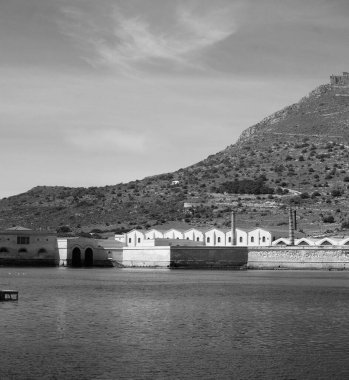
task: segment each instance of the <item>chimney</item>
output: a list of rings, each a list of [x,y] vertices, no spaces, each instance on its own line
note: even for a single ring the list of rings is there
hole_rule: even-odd
[[[297,231],[297,221],[296,210],[293,210],[294,225],[294,230]]]
[[[232,241],[232,246],[236,246],[236,218],[235,213],[236,212],[232,211],[231,216],[231,225]]]
[[[289,210],[289,235],[290,245],[294,246],[295,242],[294,231],[294,213],[291,207]]]

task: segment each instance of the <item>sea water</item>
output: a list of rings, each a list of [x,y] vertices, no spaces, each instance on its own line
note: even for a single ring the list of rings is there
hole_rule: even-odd
[[[247,379],[349,379],[349,272],[303,271],[212,271],[128,269],[10,268],[0,269],[0,288],[12,288],[19,291],[19,302],[0,302],[0,379]]]

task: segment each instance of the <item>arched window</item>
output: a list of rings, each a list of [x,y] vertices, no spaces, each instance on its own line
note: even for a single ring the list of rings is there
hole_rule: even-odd
[[[9,252],[7,248],[5,247],[1,247],[0,249],[0,253],[8,253]]]
[[[139,238],[137,240],[139,244],[141,241],[141,239]]]
[[[211,242],[210,241],[210,237],[207,237],[207,243]]]
[[[221,238],[219,237],[218,236],[217,242],[220,243],[221,242]]]
[[[43,254],[47,253],[46,249],[42,248],[40,248],[38,252],[38,254]]]
[[[266,240],[265,236],[262,237],[262,242],[265,242]]]
[[[239,239],[239,242],[243,242],[243,238],[241,236]]]
[[[132,241],[131,237],[130,239],[129,237],[128,242],[131,243]]]
[[[187,237],[186,240],[189,240],[189,237]]]
[[[28,251],[24,248],[21,248],[17,251],[20,253],[25,253]]]
[[[228,242],[232,242],[230,241],[232,240],[230,236],[228,239]]]
[[[252,235],[251,240],[251,242],[254,242],[254,237]]]
[[[199,237],[198,238],[197,236],[196,241],[199,241]]]

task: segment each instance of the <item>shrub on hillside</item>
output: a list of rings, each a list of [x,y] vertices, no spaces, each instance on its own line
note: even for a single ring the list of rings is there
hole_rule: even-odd
[[[313,199],[316,197],[321,196],[321,195],[318,191],[314,191],[311,196],[312,200]]]
[[[327,216],[323,216],[323,222],[326,223],[334,223],[335,221],[333,216],[331,215],[325,215]]]
[[[265,184],[266,177],[262,176],[254,180],[247,179],[241,180],[228,181],[221,184],[217,192],[223,193],[244,194],[256,194],[254,195],[263,194],[273,194],[275,190],[269,187]]]
[[[334,197],[340,197],[342,194],[341,190],[337,189],[335,189],[331,191],[331,195]]]
[[[341,223],[341,228],[344,229],[349,229],[349,220],[346,220]]]
[[[63,225],[65,226],[59,226],[56,231],[58,235],[59,234],[63,234],[72,232],[69,226]]]

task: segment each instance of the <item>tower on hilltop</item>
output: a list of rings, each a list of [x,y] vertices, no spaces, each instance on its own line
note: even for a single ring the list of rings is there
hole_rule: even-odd
[[[343,74],[341,75],[331,75],[330,78],[330,83],[333,85],[349,85],[349,72],[343,72]]]

